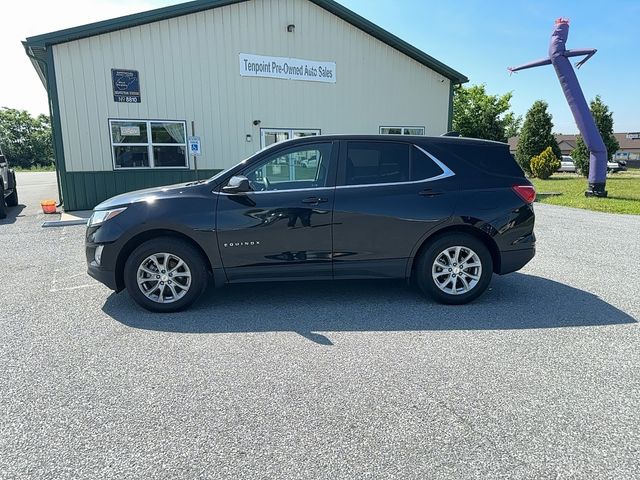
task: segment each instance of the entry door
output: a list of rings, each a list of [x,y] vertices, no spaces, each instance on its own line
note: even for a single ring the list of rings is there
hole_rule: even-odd
[[[321,131],[318,129],[275,129],[261,129],[261,147],[264,148],[273,144],[295,138],[299,138],[320,135]]]
[[[223,263],[228,280],[232,282],[272,279],[277,280],[295,279],[302,276],[322,279],[332,277],[332,215],[335,190],[336,149],[332,142],[320,142],[277,150],[240,173],[249,179],[253,191],[241,194],[231,194],[219,193],[217,216],[218,241]]]

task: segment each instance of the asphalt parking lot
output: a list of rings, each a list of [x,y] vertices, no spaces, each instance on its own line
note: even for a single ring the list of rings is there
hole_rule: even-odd
[[[494,279],[491,290],[473,305],[446,308],[424,299],[400,282],[282,283],[211,290],[190,312],[166,316],[141,311],[126,294],[115,295],[85,275],[82,226],[41,229],[44,216],[31,204],[13,209],[8,219],[0,221],[0,246],[3,273],[0,285],[0,478],[509,478],[638,478],[640,470],[640,328],[640,217],[608,215],[537,204],[539,248],[537,258],[520,273]],[[42,199],[42,179],[30,188],[21,181],[21,199],[28,203]]]

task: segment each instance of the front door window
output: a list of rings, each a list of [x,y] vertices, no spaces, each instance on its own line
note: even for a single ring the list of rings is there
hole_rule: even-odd
[[[251,168],[245,173],[254,191],[287,190],[292,190],[308,188],[319,188],[327,185],[328,175],[328,167],[331,155],[332,143],[319,143],[296,147],[274,154]]]

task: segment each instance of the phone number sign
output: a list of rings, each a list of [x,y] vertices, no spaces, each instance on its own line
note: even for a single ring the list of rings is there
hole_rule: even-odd
[[[141,103],[140,87],[139,72],[135,70],[111,69],[114,100],[115,102],[134,103]]]

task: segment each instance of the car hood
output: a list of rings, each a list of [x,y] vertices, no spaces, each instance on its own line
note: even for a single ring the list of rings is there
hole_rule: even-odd
[[[106,210],[129,205],[134,203],[143,202],[148,202],[160,199],[179,197],[184,196],[202,183],[196,182],[190,182],[172,185],[157,187],[134,191],[112,197],[96,206],[93,210]]]

